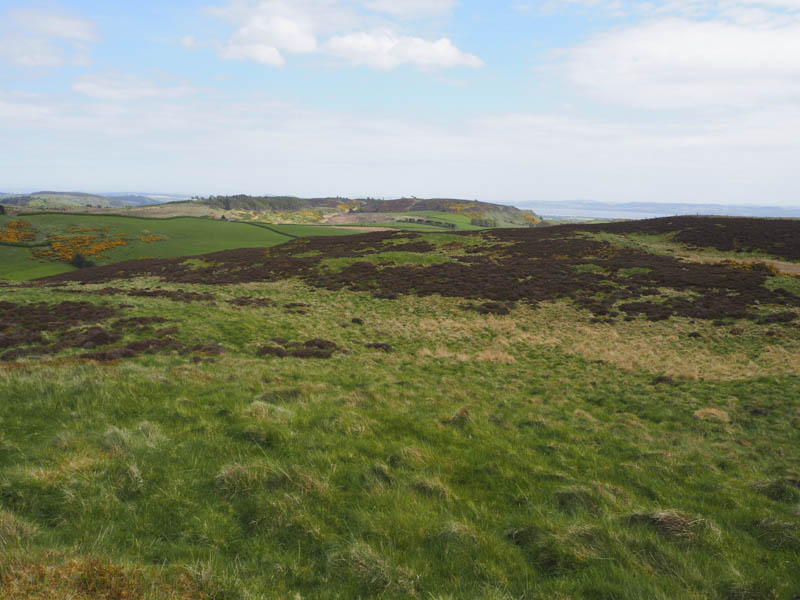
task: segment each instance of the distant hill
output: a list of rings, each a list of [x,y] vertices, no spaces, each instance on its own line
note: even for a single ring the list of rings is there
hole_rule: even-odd
[[[111,206],[146,206],[160,203],[161,202],[147,196],[128,194],[115,194],[106,196],[113,204]]]
[[[103,208],[121,208],[131,206],[143,206],[157,204],[162,202],[144,195],[124,194],[115,194],[103,195],[79,192],[39,191],[28,194],[7,195],[0,196],[0,201],[5,205],[31,209],[65,209],[89,206]]]
[[[290,212],[308,209],[335,209],[351,213],[399,213],[440,212],[466,215],[478,222],[493,223],[498,226],[526,226],[541,220],[532,210],[522,210],[512,206],[460,199],[441,198],[421,199],[415,197],[384,200],[369,198],[354,199],[338,197],[310,198],[302,198],[290,196],[260,196],[237,195],[233,196],[214,196],[189,201],[225,211],[281,211]]]

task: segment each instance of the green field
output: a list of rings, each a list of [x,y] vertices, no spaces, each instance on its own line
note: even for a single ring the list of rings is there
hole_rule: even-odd
[[[385,234],[364,245],[355,236],[330,245],[324,238],[300,239],[257,256],[190,259],[170,272],[127,269],[97,281],[62,281],[58,287],[1,287],[0,326],[0,373],[0,596],[14,600],[41,598],[218,599],[340,598],[745,599],[794,600],[800,591],[800,302],[763,291],[751,317],[602,318],[579,304],[584,290],[602,281],[591,301],[637,284],[651,309],[716,291],[682,290],[684,273],[694,269],[736,289],[741,276],[769,290],[797,290],[797,278],[687,262],[674,272],[664,254],[635,254],[653,268],[631,267],[629,249],[619,236],[611,247],[574,233],[565,241],[556,230],[531,230],[498,240],[489,234]],[[437,280],[450,295],[413,293],[441,268],[486,268],[477,285],[521,253],[529,251],[544,283],[549,273],[575,274],[573,292],[557,277],[552,300],[493,305],[494,315],[475,312],[481,299],[452,277]],[[62,327],[36,305],[79,301],[107,313]],[[98,359],[92,338],[104,347],[144,349],[137,357]],[[13,356],[14,340],[39,327],[43,337]],[[649,290],[660,269],[676,287]],[[381,287],[410,290],[395,297],[381,297]],[[246,273],[264,260],[263,277]],[[200,283],[180,280],[202,272]],[[563,243],[580,250],[566,256]]]
[[[31,223],[37,231],[37,242],[42,244],[50,232],[64,232],[71,227],[82,227],[93,228],[107,226],[109,235],[124,234],[129,241],[127,245],[111,249],[92,259],[96,264],[106,264],[146,257],[161,258],[183,256],[244,247],[268,247],[288,241],[296,237],[324,235],[349,235],[351,231],[315,226],[293,225],[273,225],[266,228],[251,224],[192,218],[151,219],[106,215],[97,215],[42,213],[19,217]],[[59,262],[44,260],[31,260],[31,249],[0,244],[0,280],[20,281],[75,270],[72,266]],[[164,240],[148,243],[139,242],[139,238],[147,235],[162,236]],[[17,217],[3,214],[0,218],[0,228]]]
[[[456,225],[459,230],[478,230],[483,228],[470,224],[471,219],[468,216],[454,213],[429,211],[421,211],[419,212],[411,212],[399,214],[398,216],[407,217],[422,218]]]

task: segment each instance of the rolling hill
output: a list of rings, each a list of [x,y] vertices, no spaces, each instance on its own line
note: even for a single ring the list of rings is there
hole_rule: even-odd
[[[404,218],[411,216],[422,217],[444,213],[467,217],[465,222],[480,227],[524,227],[540,222],[538,216],[531,211],[504,205],[455,199],[430,199],[404,198],[391,200],[334,198],[301,198],[285,196],[254,197],[243,195],[231,196],[215,196],[190,202],[226,211],[296,213],[302,211],[318,211],[320,220],[333,216],[352,215],[361,215],[361,222],[402,222]],[[363,215],[369,215],[372,219],[366,220]]]
[[[229,249],[193,257],[156,257],[111,264],[0,287],[0,586],[14,599],[43,597],[160,599],[335,598],[635,598],[793,599],[800,590],[800,277],[800,221],[685,217],[625,223],[427,233],[389,230],[342,237],[305,237],[268,247]],[[241,234],[252,225],[222,224]]]
[[[6,195],[0,198],[0,203],[21,208],[45,210],[50,209],[67,209],[79,207],[110,208],[119,208],[131,206],[143,206],[156,204],[160,202],[147,196],[127,194],[117,194],[101,195],[78,192],[39,191],[28,194]]]

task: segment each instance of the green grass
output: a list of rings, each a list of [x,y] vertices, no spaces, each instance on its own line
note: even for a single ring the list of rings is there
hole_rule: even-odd
[[[166,284],[153,277],[112,282],[121,289],[160,288],[212,294],[214,302],[181,303],[158,297],[90,295],[100,284],[60,288],[2,287],[3,299],[17,304],[82,300],[124,308],[122,317],[167,317],[181,344],[220,344],[225,352],[216,358],[168,351],[104,365],[76,358],[85,348],[0,365],[0,589],[13,600],[47,597],[53,582],[41,573],[68,573],[58,583],[63,598],[217,598],[221,599],[346,598],[748,599],[793,600],[800,589],[800,347],[796,325],[739,320],[720,327],[699,319],[635,320],[604,324],[566,300],[516,306],[509,315],[482,315],[464,308],[465,299],[403,295],[391,301],[360,292],[313,289],[296,279],[235,285]],[[448,261],[482,242],[477,236],[437,233],[408,239],[391,237],[372,254],[323,260],[322,269],[338,270],[358,261],[422,266]],[[272,338],[332,340],[340,350],[329,359],[258,357],[257,350]],[[393,251],[395,245],[425,240],[435,248],[429,252]],[[798,292],[797,278],[771,277],[766,285]],[[262,306],[238,307],[228,301],[245,296],[273,301]],[[293,225],[286,233],[308,235],[323,228]],[[227,224],[260,235],[275,233],[263,227]],[[210,265],[200,256],[184,261],[188,269]],[[576,271],[601,273],[588,259]],[[153,334],[127,332],[121,344]],[[38,573],[22,592],[23,574]],[[758,311],[790,310],[764,304]],[[389,353],[365,344],[389,344]],[[647,269],[625,269],[630,277]]]
[[[431,211],[418,211],[399,214],[399,216],[421,218],[453,224],[457,226],[459,230],[478,230],[483,228],[470,224],[471,219],[468,216],[454,213]]]
[[[6,533],[5,552],[15,560],[52,564],[53,555],[98,556],[129,568],[150,569],[161,565],[187,573],[218,598],[721,598],[791,598],[800,585],[797,467],[800,457],[800,380],[796,375],[738,376],[654,386],[651,380],[672,358],[642,369],[598,362],[568,348],[571,334],[587,338],[589,316],[557,303],[534,310],[520,307],[507,317],[485,317],[461,310],[457,299],[427,298],[376,299],[366,294],[308,290],[302,283],[284,282],[238,286],[180,286],[214,294],[218,305],[175,303],[165,299],[118,297],[112,302],[130,304],[127,316],[159,315],[180,320],[178,339],[221,343],[227,351],[218,361],[195,364],[177,353],[142,357],[107,366],[81,362],[28,362],[0,372],[0,508]],[[255,358],[255,348],[274,335],[299,340],[322,336],[349,350],[329,360]],[[680,320],[663,324],[631,323],[623,336],[668,337],[686,325]],[[76,296],[46,290],[14,288],[5,295],[13,302],[74,300]],[[241,295],[273,298],[275,307],[233,309],[223,301]],[[725,359],[726,350],[691,341],[682,349]],[[306,315],[287,314],[281,306],[298,301],[310,304]],[[390,355],[363,347],[374,340],[393,345]],[[550,343],[545,327],[563,335],[563,345]],[[728,343],[759,345],[747,334]],[[152,279],[119,285],[152,288]],[[353,317],[363,318],[365,325],[341,327]]]
[[[270,247],[298,237],[325,235],[347,235],[353,232],[318,226],[290,225],[259,226],[241,223],[192,218],[150,219],[121,216],[43,213],[21,216],[25,220],[30,222],[37,231],[37,241],[42,242],[50,232],[63,232],[72,227],[108,227],[110,235],[126,234],[129,244],[105,252],[101,257],[91,259],[98,264],[105,264],[147,257],[163,258],[192,255],[244,247]],[[75,270],[71,266],[62,263],[39,260],[30,260],[31,250],[0,244],[0,280],[20,281]],[[149,234],[163,236],[165,240],[143,244],[137,238]],[[0,216],[0,227],[14,218],[8,215]]]

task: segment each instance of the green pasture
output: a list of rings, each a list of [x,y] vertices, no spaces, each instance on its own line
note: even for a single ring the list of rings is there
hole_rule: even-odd
[[[297,282],[180,287],[214,294],[216,305],[122,296],[112,302],[129,304],[125,317],[157,315],[175,320],[181,342],[221,343],[224,355],[194,364],[176,352],[132,359],[116,364],[28,361],[0,373],[0,581],[25,564],[52,566],[89,555],[160,578],[182,572],[194,582],[197,598],[481,598],[760,599],[791,600],[800,588],[798,504],[800,378],[789,375],[653,383],[661,367],[630,369],[596,361],[546,342],[541,330],[587,333],[588,318],[557,304],[537,310],[519,308],[509,317],[484,317],[460,309],[457,299],[427,298],[377,299],[363,293],[313,292]],[[271,337],[331,340],[344,350],[327,359],[257,358],[255,351]],[[12,289],[6,297],[15,302],[76,300],[74,295],[35,289]],[[234,308],[225,302],[241,295],[273,299],[272,308]],[[125,578],[102,580],[103,588],[123,597]],[[308,304],[305,314],[287,314],[282,306],[296,301]],[[672,334],[675,322],[649,329],[649,336]],[[152,279],[120,283],[124,287],[153,287]],[[392,352],[364,347],[373,341],[390,344]],[[709,352],[701,340],[683,352]],[[344,326],[357,316],[365,324]]]
[[[351,231],[317,226],[295,225],[278,225],[260,226],[255,224],[192,218],[151,219],[121,216],[44,213],[20,216],[37,230],[37,243],[42,243],[50,232],[64,232],[71,227],[84,227],[93,228],[107,226],[109,235],[125,234],[129,241],[127,245],[109,250],[101,256],[91,259],[98,264],[106,264],[147,257],[165,258],[192,255],[244,247],[270,247],[298,237],[326,235],[349,235]],[[31,260],[31,249],[17,246],[0,245],[0,280],[24,280],[75,270],[69,264],[41,260]],[[140,242],[139,238],[148,235],[159,235],[165,240],[147,243]],[[17,217],[0,216],[0,227]]]

